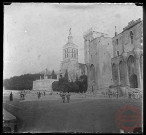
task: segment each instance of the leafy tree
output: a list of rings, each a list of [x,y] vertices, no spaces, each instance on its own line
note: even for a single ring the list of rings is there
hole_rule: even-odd
[[[57,76],[54,70],[53,70],[51,74],[52,78],[53,79],[57,79]]]
[[[64,77],[65,81],[69,82],[67,81],[69,81],[68,76],[68,71],[66,70]]]
[[[58,82],[54,82],[52,85],[53,90],[56,91],[63,91],[67,92],[65,91],[73,92],[77,92],[75,93],[82,92],[86,92],[87,90],[87,76],[85,75],[82,76],[81,75],[79,79],[77,79],[77,77],[75,82],[70,82],[66,81],[66,80],[65,76],[61,78],[60,78]]]
[[[31,90],[33,85],[33,81],[37,80],[41,77],[39,76],[43,77],[43,75],[41,74],[26,74],[24,75],[11,77],[10,79],[5,79],[3,82],[3,87],[4,85],[5,89],[10,90],[25,90],[23,89],[27,90],[27,89]]]

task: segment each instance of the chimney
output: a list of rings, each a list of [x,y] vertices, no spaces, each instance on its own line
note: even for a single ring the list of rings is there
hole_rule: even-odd
[[[117,36],[116,27],[115,25],[115,36]]]

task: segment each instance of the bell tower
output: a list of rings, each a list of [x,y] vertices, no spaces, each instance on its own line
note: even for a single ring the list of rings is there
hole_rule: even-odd
[[[69,34],[67,44],[64,45],[63,50],[63,61],[74,60],[74,61],[78,61],[78,49],[77,44],[76,46],[73,42],[73,37],[71,31],[71,27],[69,30]]]
[[[71,27],[69,30],[68,43],[73,43],[73,37],[71,33]]]

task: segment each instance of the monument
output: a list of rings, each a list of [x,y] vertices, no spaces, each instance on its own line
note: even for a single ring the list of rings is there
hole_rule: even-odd
[[[54,81],[58,81],[58,79],[51,79],[53,78],[49,79],[48,80],[47,73],[47,68],[46,71],[44,74],[44,78],[42,80],[41,75],[39,80],[33,81],[33,90],[40,91],[48,91],[52,92],[53,91],[52,88],[52,84]]]

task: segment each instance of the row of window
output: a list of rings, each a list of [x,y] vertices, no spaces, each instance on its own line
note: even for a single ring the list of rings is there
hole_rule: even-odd
[[[76,53],[72,53],[71,57],[72,55],[72,58],[77,58],[77,57]],[[65,58],[68,58],[69,56],[69,54],[67,53],[65,53]]]
[[[132,45],[133,43],[133,33],[134,32],[130,31],[130,41]],[[116,40],[116,45],[120,44],[119,43],[119,40],[117,38]]]
[[[74,53],[72,52],[77,52],[78,54],[78,50],[76,49],[67,48],[66,50],[65,48],[65,53],[71,52]]]

